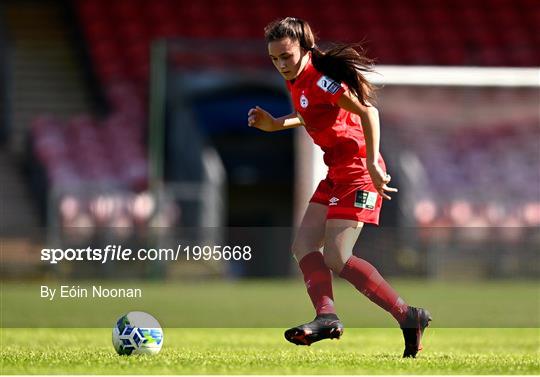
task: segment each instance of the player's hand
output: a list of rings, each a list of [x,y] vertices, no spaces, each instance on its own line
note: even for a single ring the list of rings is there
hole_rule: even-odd
[[[264,131],[274,131],[274,122],[275,120],[269,113],[258,106],[249,110],[248,115],[248,126],[253,127],[260,129]]]
[[[378,163],[374,163],[376,164],[368,165],[368,170],[373,183],[377,191],[384,199],[391,200],[391,197],[386,192],[398,192],[398,188],[389,187],[388,184],[391,180],[391,176],[382,169]]]

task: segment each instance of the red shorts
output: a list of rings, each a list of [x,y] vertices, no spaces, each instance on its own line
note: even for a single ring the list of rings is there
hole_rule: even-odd
[[[372,223],[378,225],[380,213],[382,205],[382,197],[378,194],[371,181],[368,183],[352,184],[336,183],[327,178],[320,182],[309,202],[319,203],[328,206],[327,219],[341,219],[352,220],[365,223]]]

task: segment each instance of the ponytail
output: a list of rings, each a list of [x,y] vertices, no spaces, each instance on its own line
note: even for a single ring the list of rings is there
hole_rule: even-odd
[[[316,70],[336,81],[346,83],[349,89],[359,100],[365,106],[369,106],[370,102],[374,101],[374,86],[365,78],[364,73],[372,72],[373,61],[367,57],[359,44],[342,44],[336,45],[325,51],[320,50],[315,43],[315,37],[309,25],[306,21],[297,18],[287,17],[283,19],[275,21],[265,28],[265,38],[267,43],[288,37],[292,40],[297,40],[302,48],[312,53],[312,62]]]
[[[370,102],[374,101],[374,86],[365,78],[364,73],[373,72],[372,66],[373,61],[355,49],[361,47],[358,45],[351,45],[344,44],[337,45],[324,52],[315,47],[312,51],[312,62],[315,68],[320,72],[336,81],[346,83],[349,89],[359,100],[365,106],[369,106]]]

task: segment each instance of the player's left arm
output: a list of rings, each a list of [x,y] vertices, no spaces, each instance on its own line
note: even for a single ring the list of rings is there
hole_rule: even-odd
[[[381,196],[386,199],[392,199],[386,192],[395,192],[399,191],[395,188],[387,186],[391,179],[390,175],[385,173],[378,163],[379,159],[380,135],[380,127],[379,112],[375,107],[368,103],[368,106],[362,104],[354,94],[349,91],[345,91],[337,101],[337,105],[345,110],[360,116],[366,144],[367,166],[370,176],[375,187]]]

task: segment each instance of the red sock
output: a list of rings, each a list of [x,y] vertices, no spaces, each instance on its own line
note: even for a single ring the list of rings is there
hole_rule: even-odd
[[[400,324],[404,321],[406,317],[408,307],[405,303],[388,283],[383,278],[373,265],[362,259],[354,256],[351,256],[341,271],[340,276],[348,281],[352,284],[362,293],[379,306],[389,312]]]
[[[335,314],[333,302],[332,275],[330,269],[325,265],[322,252],[316,252],[312,252],[304,256],[299,262],[299,266],[303,274],[307,290],[317,314],[326,314],[330,313]]]

